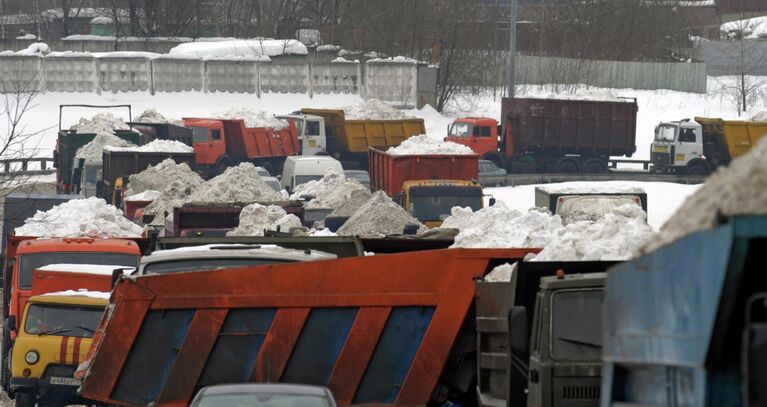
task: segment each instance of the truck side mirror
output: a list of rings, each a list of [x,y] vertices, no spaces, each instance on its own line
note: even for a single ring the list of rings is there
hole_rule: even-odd
[[[16,323],[16,316],[14,315],[9,315],[6,320],[6,325],[10,331],[16,331],[17,328]]]
[[[518,355],[526,355],[528,351],[529,341],[528,331],[527,312],[526,308],[521,306],[513,306],[510,311],[508,319],[509,345],[511,353]]]
[[[112,273],[111,284],[112,290],[120,279],[124,274],[124,270],[122,269],[114,269]]]
[[[492,206],[494,206],[496,203],[496,199],[494,197],[490,197],[489,201],[489,205]]]

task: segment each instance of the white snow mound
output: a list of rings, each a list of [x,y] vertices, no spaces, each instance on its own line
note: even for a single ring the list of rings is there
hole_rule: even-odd
[[[414,119],[415,117],[408,114],[403,111],[392,106],[382,101],[375,99],[370,99],[360,104],[343,107],[344,115],[347,120],[397,120]]]
[[[176,140],[164,140],[156,139],[147,144],[140,146],[128,147],[106,146],[104,150],[115,151],[148,152],[171,153],[194,153],[194,148]]]
[[[154,166],[149,166],[145,171],[129,176],[129,188],[126,192],[126,196],[132,196],[148,190],[154,190],[164,192],[173,181],[180,181],[186,184],[197,186],[203,183],[203,179],[196,173],[185,163],[177,163],[169,158]]]
[[[169,55],[176,56],[192,56],[200,58],[231,57],[255,57],[289,55],[307,55],[308,51],[305,45],[298,40],[288,39],[266,39],[238,40],[235,39],[231,40],[210,42],[193,42],[180,44],[169,51]]]
[[[239,203],[272,202],[281,200],[283,196],[265,183],[252,163],[242,163],[237,166],[227,168],[225,172],[208,181],[188,198],[187,202],[200,203]]]
[[[470,148],[460,144],[448,141],[444,141],[441,136],[431,135],[420,135],[410,137],[405,140],[398,146],[389,148],[387,152],[394,155],[471,155],[476,153]]]
[[[512,264],[505,263],[496,267],[489,273],[482,279],[486,282],[506,282],[511,281],[512,274],[517,271],[517,264],[516,262]]]
[[[338,229],[337,234],[343,236],[380,237],[393,234],[401,234],[407,224],[415,224],[419,225],[419,233],[427,230],[418,220],[414,218],[401,207],[394,202],[382,191],[376,191],[364,205],[360,206],[354,214]]]
[[[115,130],[129,130],[129,126],[120,118],[115,116],[112,113],[106,112],[95,114],[91,119],[81,118],[78,123],[70,127],[71,130],[75,130],[80,133],[111,133]]]
[[[103,199],[92,197],[92,198],[71,200],[56,206],[46,212],[38,211],[33,217],[26,220],[24,225],[15,229],[16,236],[57,237],[85,236],[90,237],[138,237],[142,235],[143,229],[125,218],[122,211],[111,205],[107,205]]]
[[[153,201],[161,196],[162,192],[154,190],[145,190],[143,192],[125,197],[124,201]]]
[[[105,149],[110,147],[119,148],[132,148],[136,147],[135,144],[120,138],[113,134],[108,132],[99,132],[92,141],[77,150],[76,155],[76,159],[86,159],[86,161],[101,161]]]
[[[227,236],[263,236],[264,229],[273,230],[279,230],[285,232],[289,232],[292,227],[301,227],[301,220],[293,214],[288,214],[282,207],[275,205],[264,206],[257,203],[253,203],[243,208],[239,217],[240,221],[238,227],[227,233]]]
[[[335,210],[347,204],[352,197],[352,194],[357,191],[363,191],[364,197],[364,201],[359,203],[360,205],[368,200],[371,195],[370,191],[355,180],[345,179],[344,174],[336,172],[334,169],[329,169],[321,180],[313,180],[303,184],[298,185],[290,198],[297,200],[306,195],[314,196],[315,198],[306,203],[306,208],[330,208]],[[360,206],[358,205],[353,209],[355,210]]]
[[[213,114],[213,117],[224,120],[235,120],[240,119],[244,120],[246,127],[251,128],[271,128],[278,130],[287,127],[287,122],[277,118],[264,110],[249,108],[233,108],[227,110],[219,111]]]

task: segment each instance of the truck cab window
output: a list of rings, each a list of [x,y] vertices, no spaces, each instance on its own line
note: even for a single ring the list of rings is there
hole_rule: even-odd
[[[192,130],[193,142],[197,143],[201,142],[205,142],[209,141],[208,137],[209,131],[209,129],[205,127],[193,127],[192,125],[191,130]]]
[[[481,130],[481,137],[490,137],[491,135],[491,127],[485,126],[484,126],[480,128]]]
[[[216,129],[212,129],[214,130],[211,130],[212,139],[215,140],[220,140],[221,138],[221,134],[220,130]]]
[[[306,124],[306,131],[305,135],[308,136],[318,136],[320,133],[320,129],[319,122],[317,121],[307,121]]]
[[[449,136],[456,137],[467,137],[472,135],[473,127],[471,124],[465,123],[455,123],[450,127]]]
[[[480,137],[481,135],[481,127],[475,127],[474,126],[472,135],[476,137]]]
[[[694,143],[696,139],[695,134],[693,129],[683,129],[685,130],[680,130],[679,138],[679,142],[687,142]]]

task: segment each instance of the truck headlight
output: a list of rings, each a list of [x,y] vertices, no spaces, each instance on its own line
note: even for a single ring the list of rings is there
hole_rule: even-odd
[[[35,351],[28,351],[25,355],[25,360],[28,364],[32,365],[38,362],[39,360],[39,354]]]

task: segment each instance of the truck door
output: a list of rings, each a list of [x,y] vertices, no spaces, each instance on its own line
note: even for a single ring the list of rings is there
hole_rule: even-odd
[[[677,137],[677,142],[673,151],[672,161],[674,166],[681,167],[685,166],[692,160],[700,157],[703,152],[702,138],[699,129],[680,127]]]
[[[300,135],[302,142],[302,155],[315,155],[326,152],[326,140],[324,124],[324,119],[319,117],[317,118],[308,118],[303,121],[304,125],[302,126],[303,134]]]
[[[199,126],[191,126],[193,137],[193,143],[197,164],[213,165],[217,163],[218,158],[226,154],[226,145],[223,136],[223,129],[216,126],[207,127]]]

